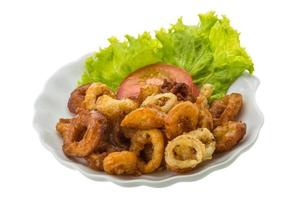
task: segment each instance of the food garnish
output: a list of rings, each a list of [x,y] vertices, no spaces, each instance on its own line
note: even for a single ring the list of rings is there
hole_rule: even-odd
[[[221,18],[216,15],[214,11],[199,15],[199,23],[196,25],[185,25],[180,17],[175,25],[173,23],[169,29],[162,28],[153,34],[146,32],[135,37],[128,35],[125,36],[126,40],[120,41],[114,37],[109,39],[110,44],[107,48],[102,48],[87,59],[85,63],[85,69],[79,82],[79,85],[94,82],[100,82],[105,84],[114,90],[118,89],[121,83],[125,82],[125,78],[130,74],[136,70],[152,64],[161,63],[173,65],[183,69],[188,72],[193,79],[194,84],[200,87],[208,82],[214,86],[214,91],[210,98],[214,100],[224,96],[232,83],[247,70],[249,73],[253,73],[254,69],[252,60],[244,48],[240,46],[239,34],[235,29],[231,27],[229,19],[225,16]],[[152,77],[158,76],[156,70],[154,74],[150,71],[147,75],[152,73]]]

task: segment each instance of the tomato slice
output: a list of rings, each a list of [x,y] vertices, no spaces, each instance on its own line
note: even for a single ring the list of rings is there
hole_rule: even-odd
[[[119,87],[117,94],[117,99],[130,98],[137,98],[140,92],[140,88],[148,84],[161,85],[166,78],[168,81],[173,81],[179,83],[185,83],[191,88],[193,97],[197,97],[199,94],[199,90],[195,84],[193,83],[192,78],[188,72],[181,68],[176,66],[165,64],[154,64],[152,65],[146,66],[137,70],[129,75],[125,80],[123,80]]]

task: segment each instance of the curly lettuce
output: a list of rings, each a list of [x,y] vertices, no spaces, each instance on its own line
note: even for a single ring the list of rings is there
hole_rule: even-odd
[[[162,45],[157,39],[151,37],[151,36],[148,32],[144,32],[144,33],[136,38],[127,34],[125,37],[127,41],[121,42],[116,38],[114,37],[107,39],[111,44],[107,47],[96,52],[91,56],[86,59],[84,72],[83,72],[81,80],[78,81],[79,85],[82,85],[91,82],[100,82],[104,83],[113,89],[116,90],[120,83],[127,75],[141,67],[159,62],[161,62],[161,56],[158,55]]]
[[[109,39],[110,45],[103,49],[101,49],[86,60],[85,67],[82,77],[78,82],[80,85],[91,82],[98,81],[103,82],[113,89],[117,89],[122,80],[132,72],[144,66],[160,62],[175,65],[183,68],[191,74],[194,82],[199,86],[208,83],[214,85],[214,91],[211,99],[217,99],[225,95],[230,85],[240,76],[246,71],[253,73],[254,69],[252,60],[244,49],[240,46],[239,34],[236,30],[232,28],[228,18],[224,16],[220,18],[213,12],[198,15],[200,20],[198,25],[190,26],[184,24],[181,18],[167,30],[163,28],[155,32],[155,37],[146,32],[136,38],[126,34],[126,40],[122,42],[113,37]]]

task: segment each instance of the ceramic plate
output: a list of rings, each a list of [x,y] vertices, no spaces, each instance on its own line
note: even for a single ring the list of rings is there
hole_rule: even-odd
[[[83,71],[84,61],[87,56],[85,56],[65,66],[56,72],[47,82],[43,91],[36,100],[35,107],[34,126],[38,133],[42,143],[55,157],[61,163],[70,168],[75,169],[89,178],[98,181],[110,181],[123,186],[132,186],[145,185],[155,187],[162,187],[170,185],[177,182],[190,181],[194,181],[204,177],[215,170],[223,168],[231,164],[238,156],[249,148],[256,140],[263,122],[263,116],[256,103],[255,98],[255,93],[260,82],[255,76],[251,76],[247,74],[242,75],[230,88],[228,93],[234,92],[238,92],[242,94],[245,102],[244,107],[240,115],[240,120],[246,122],[247,126],[247,133],[244,139],[232,150],[226,153],[220,154],[191,172],[186,174],[177,174],[170,172],[164,171],[138,177],[120,176],[114,176],[108,175],[103,172],[94,171],[83,165],[72,160],[65,156],[62,150],[62,138],[56,133],[55,126],[59,118],[72,117],[67,109],[66,105],[71,92],[76,87],[76,83]]]

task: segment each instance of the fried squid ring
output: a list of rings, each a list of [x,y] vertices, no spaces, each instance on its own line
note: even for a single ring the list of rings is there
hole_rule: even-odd
[[[203,160],[207,160],[212,159],[212,156],[215,150],[215,146],[216,144],[214,136],[207,128],[200,128],[193,131],[186,133],[188,135],[201,141],[205,146],[205,153],[203,157]]]
[[[165,115],[163,113],[156,109],[150,108],[145,108],[139,108],[131,112],[127,115],[125,117],[122,121],[121,123],[121,127],[133,128],[138,129],[150,129],[159,128],[163,127],[164,123],[164,117]]]
[[[154,171],[160,167],[163,158],[164,150],[164,139],[162,134],[160,130],[154,129],[149,129],[151,130],[147,130],[137,131],[133,136],[131,140],[130,152],[131,151],[136,153],[136,154],[139,158],[138,163],[138,167],[140,171],[140,172],[145,174],[154,172]],[[145,151],[142,153],[146,153],[145,158],[140,158],[142,150],[143,151]],[[146,145],[150,145],[150,148],[145,149],[145,147],[149,147]],[[147,155],[147,154],[151,154],[152,155]]]
[[[79,109],[81,106],[83,101],[84,101],[87,89],[89,88],[91,84],[87,84],[82,86],[81,86],[77,88],[72,92],[68,101],[68,105],[67,106],[70,112],[74,114],[80,113],[78,112],[80,111]]]
[[[85,111],[80,113],[78,117],[72,119],[73,123],[73,128],[69,129],[70,130],[63,135],[63,148],[62,146],[64,152],[67,156],[84,157],[90,154],[95,148],[99,143],[107,125],[107,121],[105,117],[101,113],[94,111]]]
[[[246,133],[246,124],[242,122],[238,122],[230,121],[214,129],[213,133],[215,137],[216,141],[216,149],[215,151],[216,153],[229,151],[230,150],[236,145],[240,142]]]
[[[168,143],[165,150],[165,159],[166,165],[168,170],[181,173],[189,171],[196,167],[199,163],[201,163],[204,157],[205,153],[205,147],[203,143],[199,140],[186,134],[182,135],[181,135],[170,141]]]
[[[89,110],[97,109],[96,108],[96,102],[98,98],[99,97],[105,94],[106,95],[113,97],[115,97],[115,95],[113,91],[104,84],[100,83],[97,82],[90,85],[86,92],[86,94],[84,100],[82,104],[83,107]]]
[[[126,151],[123,151],[119,152],[115,152],[111,153],[107,156],[104,159],[103,165],[104,169],[104,171],[108,173],[108,174],[119,175],[138,175],[139,173],[137,167],[137,157],[135,153],[133,152]]]
[[[114,118],[119,116],[120,115],[128,114],[128,113],[137,108],[138,108],[138,103],[130,99],[124,99],[120,100],[114,99],[111,97],[107,95],[103,95],[98,98],[96,102],[95,108],[103,114],[109,118]]]
[[[168,139],[170,140],[180,135],[184,132],[188,132],[195,129],[197,125],[198,121],[199,110],[197,106],[189,101],[185,101],[180,103],[175,106],[169,111],[165,120],[165,126],[166,132],[165,132]]]
[[[211,106],[210,111],[212,115],[214,123],[215,128],[216,127],[225,123],[229,121],[231,121],[235,120],[235,119],[239,113],[242,107],[243,103],[242,95],[238,93],[233,93],[231,94],[226,96],[219,100],[214,101]]]
[[[177,96],[172,93],[164,93],[162,94],[158,94],[149,96],[142,102],[141,106],[143,107],[152,106],[150,107],[155,107],[162,111],[167,113],[175,104],[176,106],[177,100]]]

